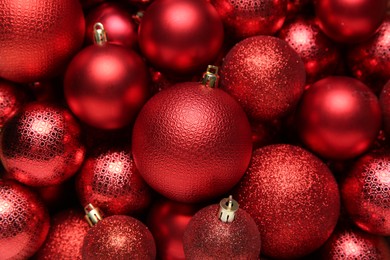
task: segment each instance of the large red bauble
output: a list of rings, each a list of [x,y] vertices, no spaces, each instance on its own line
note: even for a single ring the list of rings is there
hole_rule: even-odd
[[[390,136],[390,81],[388,81],[385,86],[384,86],[380,95],[380,105],[382,110],[383,116],[383,123],[384,129],[388,136],[389,134]]]
[[[0,128],[2,128],[8,120],[10,120],[21,108],[24,102],[25,95],[23,91],[15,84],[11,82],[0,79]]]
[[[341,192],[345,207],[351,218],[359,228],[370,233],[386,236],[390,236],[390,152],[374,153],[368,154],[361,158],[357,162],[341,184]]]
[[[154,239],[147,227],[142,223],[136,219],[128,216],[120,215],[116,215],[105,218],[97,224],[97,225],[90,229],[84,239],[82,250],[82,259],[87,260],[123,259],[131,259],[154,260],[156,256],[156,251]]]
[[[49,230],[49,216],[43,204],[36,194],[19,184],[13,181],[0,180],[0,259],[27,259],[33,255],[43,243]]]
[[[80,3],[76,0],[60,0],[56,1],[46,0],[26,0],[22,1],[8,0],[0,0],[0,7],[2,11],[0,17],[0,47],[0,77],[17,82],[32,82],[51,77],[59,74],[71,57],[81,47],[84,38],[85,22]]]
[[[20,113],[10,120],[2,130],[0,144],[0,158],[7,172],[6,176],[17,180],[27,185],[34,186],[46,186],[59,184],[73,175],[79,168],[84,159],[85,149],[81,141],[81,135],[79,125],[68,110],[62,108],[55,105],[43,103],[30,103],[23,108]]]
[[[227,92],[237,99],[246,112],[250,119],[261,121],[270,121],[283,116],[293,110],[303,92],[305,83],[305,68],[303,63],[298,54],[283,40],[269,36],[257,36],[243,40],[232,48],[224,59],[221,75],[221,85]]]
[[[223,42],[223,27],[222,22],[216,10],[211,4],[204,0],[157,0],[150,5],[145,12],[139,28],[139,41],[140,47],[144,55],[153,65],[162,70],[182,74],[188,74],[202,69],[214,60],[218,54]]]
[[[358,80],[346,77],[328,77],[313,84],[304,94],[298,107],[296,115],[299,135],[304,143],[311,149],[323,157],[335,159],[346,159],[355,157],[366,151],[375,140],[379,131],[381,124],[381,112],[378,99],[370,89]]]
[[[65,96],[68,104],[73,113],[84,122],[95,127],[105,129],[113,129],[120,128],[130,123],[148,98],[148,87],[147,70],[145,65],[141,58],[135,52],[120,46],[108,44],[103,46],[93,45],[82,50],[70,63],[66,72],[64,83]]]
[[[356,1],[346,0],[317,0],[315,2],[316,14],[321,28],[329,37],[338,42],[354,43],[366,40],[375,33],[375,32],[381,24],[386,14],[387,0],[360,0]]]
[[[134,125],[132,143],[134,160],[142,176],[148,184],[158,192],[173,200],[184,202],[197,202],[206,200],[220,195],[232,188],[242,177],[249,163],[252,149],[250,125],[244,112],[237,102],[221,89],[208,87],[195,82],[187,82],[178,84],[160,92],[150,99],[141,111]]]
[[[281,28],[286,17],[287,9],[287,0],[274,1],[272,0],[211,0],[210,2],[213,4],[221,17],[226,29],[228,33],[237,38],[244,38],[257,35],[272,35]]]
[[[240,203],[240,207],[247,211],[254,219],[258,226],[261,234],[262,248],[262,254],[275,258],[297,258],[308,254],[322,245],[332,233],[338,219],[340,207],[339,194],[337,184],[332,174],[325,164],[312,154],[301,148],[296,146],[282,144],[268,146],[255,150],[248,170],[234,192],[234,196]]]

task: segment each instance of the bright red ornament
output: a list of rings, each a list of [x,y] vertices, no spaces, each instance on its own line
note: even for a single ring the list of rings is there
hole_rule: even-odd
[[[81,135],[79,125],[68,110],[62,108],[55,105],[43,103],[30,103],[25,106],[18,115],[17,115],[6,124],[1,133],[0,150],[0,158],[7,172],[6,176],[17,180],[27,185],[36,186],[42,186],[55,185],[64,181],[73,175],[79,168],[84,159],[85,149],[81,141]]]
[[[297,146],[282,144],[267,146],[254,151],[249,168],[234,192],[236,199],[240,202],[240,206],[253,217],[260,230],[262,245],[261,250],[264,255],[274,258],[297,258],[308,254],[321,246],[331,234],[336,224],[339,215],[340,201],[337,184],[332,174],[325,164],[312,154]]]
[[[19,88],[21,87],[11,82],[0,79],[0,128],[2,128],[8,120],[10,120],[21,108],[24,102],[25,96],[24,92]]]
[[[384,129],[388,136],[389,134],[390,136],[390,81],[388,81],[385,86],[384,86],[380,95],[380,104],[383,114],[383,121]]]
[[[293,110],[303,92],[305,83],[305,68],[303,63],[298,55],[286,42],[274,37],[268,36],[257,36],[243,40],[232,48],[225,58],[223,63],[221,77],[221,85],[227,92],[237,99],[246,112],[250,119],[261,121],[270,121],[276,119],[285,115]]]
[[[311,149],[323,157],[335,159],[347,159],[355,157],[366,151],[375,140],[378,134],[381,123],[381,112],[378,100],[374,94],[369,88],[359,81],[355,79],[346,77],[328,77],[313,84],[304,94],[298,107],[296,116],[299,135],[304,143]]]
[[[49,216],[45,207],[37,195],[25,187],[13,181],[0,180],[0,255],[1,259],[27,259],[33,255],[43,243],[49,230]]]
[[[386,14],[387,0],[337,0],[317,0],[315,3],[316,15],[320,26],[324,33],[337,42],[352,43],[360,42],[366,40],[375,33],[375,32],[381,24]]]
[[[222,45],[224,35],[222,22],[216,10],[211,4],[204,0],[195,1],[193,0],[157,0],[146,9],[139,28],[139,44],[142,51],[145,56],[153,65],[162,70],[182,74],[189,74],[200,70],[213,61],[217,56]]]
[[[60,73],[69,60],[81,46],[84,38],[85,22],[80,3],[76,0],[60,0],[56,1],[46,0],[25,0],[21,2],[13,0],[2,0],[0,3],[0,10],[2,10],[0,17],[0,58],[0,77],[17,82],[33,82],[52,77]]]
[[[141,111],[134,125],[132,143],[133,154],[136,165],[145,181],[158,192],[173,200],[189,203],[203,201],[220,195],[232,188],[242,177],[249,163],[252,149],[250,125],[244,112],[237,102],[221,89],[211,87],[207,79],[216,79],[217,75],[207,72],[205,78],[205,85],[195,82],[180,83],[160,92],[150,99]]]

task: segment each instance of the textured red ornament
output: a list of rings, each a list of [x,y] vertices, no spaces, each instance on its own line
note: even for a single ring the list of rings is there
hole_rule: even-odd
[[[363,230],[371,233],[390,237],[390,153],[386,152],[384,153],[374,153],[368,154],[361,158],[357,162],[341,184],[341,192],[343,201],[348,213],[355,224]]]
[[[13,117],[21,108],[24,102],[25,95],[20,87],[11,82],[0,79],[0,128],[3,127],[5,123]]]
[[[139,41],[140,47],[144,55],[153,65],[162,70],[182,74],[188,74],[202,69],[214,60],[218,54],[223,42],[223,26],[218,14],[214,7],[209,3],[203,0],[198,1],[188,0],[157,0],[150,5],[145,12],[139,28]]]
[[[122,259],[149,259],[154,260],[156,256],[156,251],[154,239],[147,227],[139,221],[129,216],[115,215],[104,219],[95,226],[90,229],[84,239],[82,250],[82,259],[89,260]]]
[[[317,0],[315,2],[316,14],[321,28],[329,37],[338,42],[354,43],[366,40],[375,33],[385,17],[387,4],[387,0],[378,0],[374,1],[370,0]]]
[[[384,86],[380,95],[380,105],[382,110],[383,116],[383,121],[384,129],[387,135],[390,135],[390,81],[388,81],[385,86]]]
[[[19,184],[13,181],[0,180],[0,253],[1,259],[26,259],[33,255],[43,243],[49,230],[49,216],[43,204],[36,194]]]
[[[272,0],[211,0],[210,2],[213,4],[221,17],[226,29],[228,33],[237,38],[245,38],[257,35],[272,35],[281,28],[285,19],[287,10],[287,0],[274,1]]]
[[[81,250],[84,238],[89,230],[89,224],[86,222],[82,213],[72,209],[68,209],[68,210],[58,213],[53,218],[49,233],[44,243],[35,256],[36,259],[41,260],[64,259],[71,259],[80,260],[82,259]]]
[[[381,112],[378,100],[374,94],[369,88],[359,81],[355,79],[346,77],[328,77],[315,83],[304,93],[297,111],[297,123],[299,134],[303,142],[311,149],[323,157],[335,159],[346,159],[355,157],[366,151],[375,140],[378,134],[381,123]]]
[[[45,186],[58,184],[69,178],[77,171],[84,159],[85,149],[81,142],[81,135],[79,126],[71,114],[67,110],[57,106],[44,103],[32,103],[25,106],[18,115],[11,119],[2,130],[0,148],[0,158],[7,172],[7,176],[17,180],[27,185],[36,186]]]
[[[319,79],[332,74],[336,71],[340,58],[338,47],[325,35],[322,32],[313,20],[299,17],[285,24],[279,34],[279,37],[287,42],[299,55],[304,63],[307,77],[307,83],[311,83]]]
[[[0,39],[0,76],[9,80],[17,82],[32,82],[55,76],[59,74],[74,53],[81,47],[84,38],[85,24],[80,2],[76,0],[61,0],[57,1],[45,0],[25,0],[22,2],[16,2],[13,0],[2,0],[0,3],[0,9],[2,13],[0,16],[0,35],[3,35]]]
[[[269,121],[281,117],[293,110],[301,95],[304,89],[305,79],[305,70],[304,65],[297,53],[284,41],[275,37],[267,36],[257,36],[243,40],[232,48],[225,58],[222,68],[221,79],[221,85],[227,92],[237,99],[252,120]]]
[[[273,258],[297,258],[308,254],[321,246],[331,234],[336,224],[340,211],[339,193],[336,181],[327,166],[316,157],[302,148],[290,145],[270,145],[254,151],[251,163],[248,170],[234,192],[236,199],[240,202],[240,206],[253,217],[259,228],[261,235],[262,246],[261,250],[263,254]]]

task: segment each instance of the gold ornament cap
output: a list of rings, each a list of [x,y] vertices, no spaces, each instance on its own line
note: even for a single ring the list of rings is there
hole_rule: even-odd
[[[91,227],[95,226],[98,222],[102,220],[102,214],[99,208],[95,207],[94,207],[91,203],[86,206],[85,206],[84,210],[86,215],[85,216],[86,221],[87,221],[90,226]]]
[[[94,40],[95,44],[102,46],[106,44],[107,42],[108,41],[106,32],[102,23],[98,22],[99,23],[95,23],[93,27],[94,31],[93,32]]]
[[[218,73],[219,67],[217,66],[212,65],[208,65],[206,72],[203,74],[202,83],[204,85],[209,87],[214,88],[218,87],[219,76]]]
[[[228,223],[233,222],[235,218],[235,215],[239,208],[239,205],[237,201],[233,199],[232,195],[231,195],[227,198],[225,198],[220,201],[220,208],[218,214],[219,219],[223,222]]]

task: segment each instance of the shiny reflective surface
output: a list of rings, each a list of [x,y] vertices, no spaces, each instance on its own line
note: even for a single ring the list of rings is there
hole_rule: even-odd
[[[0,128],[20,110],[24,100],[24,94],[20,88],[22,86],[18,86],[13,83],[0,79]]]

